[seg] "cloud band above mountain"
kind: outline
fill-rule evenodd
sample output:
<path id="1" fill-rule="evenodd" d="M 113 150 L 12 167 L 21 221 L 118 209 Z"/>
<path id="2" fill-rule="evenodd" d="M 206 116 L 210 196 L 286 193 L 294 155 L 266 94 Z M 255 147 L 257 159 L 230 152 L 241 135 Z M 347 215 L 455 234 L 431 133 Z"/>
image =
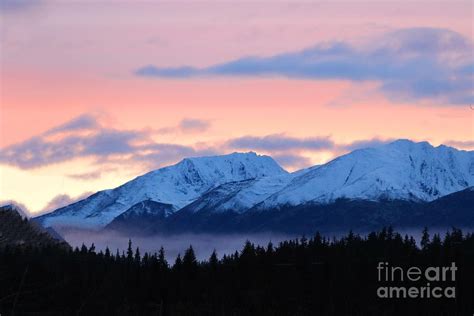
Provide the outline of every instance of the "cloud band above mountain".
<path id="1" fill-rule="evenodd" d="M 80 116 L 40 134 L 18 143 L 0 149 L 0 163 L 17 167 L 21 169 L 32 169 L 69 161 L 79 158 L 92 158 L 101 168 L 86 172 L 66 174 L 70 178 L 80 181 L 97 179 L 101 177 L 106 170 L 105 165 L 125 165 L 129 163 L 142 166 L 145 170 L 154 169 L 164 165 L 173 163 L 185 157 L 191 157 L 223 154 L 235 151 L 255 151 L 273 156 L 275 160 L 287 168 L 296 169 L 310 166 L 312 162 L 307 153 L 316 153 L 325 152 L 331 154 L 327 158 L 361 148 L 378 146 L 390 142 L 394 138 L 379 138 L 363 139 L 350 142 L 337 142 L 328 135 L 312 137 L 295 137 L 283 133 L 264 135 L 248 135 L 220 140 L 215 142 L 190 144 L 169 143 L 155 141 L 163 134 L 165 129 L 167 133 L 174 131 L 182 133 L 200 133 L 208 129 L 211 124 L 207 121 L 192 119 L 184 119 L 178 125 L 169 128 L 130 130 L 114 129 L 103 125 L 96 115 L 89 114 Z M 472 142 L 464 141 L 446 140 L 446 144 L 464 148 L 472 148 Z"/>
<path id="2" fill-rule="evenodd" d="M 259 76 L 280 76 L 294 79 L 317 80 L 326 80 L 337 79 L 353 81 L 376 81 L 380 83 L 378 89 L 390 98 L 404 100 L 432 99 L 450 104 L 463 104 L 474 102 L 472 83 L 474 64 L 472 53 L 474 46 L 472 42 L 458 33 L 446 29 L 426 28 L 412 28 L 389 33 L 382 37 L 375 39 L 369 44 L 357 46 L 344 42 L 321 44 L 299 51 L 284 53 L 268 57 L 246 57 L 203 68 L 198 68 L 190 66 L 170 67 L 145 66 L 135 71 L 137 76 L 164 78 L 178 78 L 228 76 L 250 77 Z"/>

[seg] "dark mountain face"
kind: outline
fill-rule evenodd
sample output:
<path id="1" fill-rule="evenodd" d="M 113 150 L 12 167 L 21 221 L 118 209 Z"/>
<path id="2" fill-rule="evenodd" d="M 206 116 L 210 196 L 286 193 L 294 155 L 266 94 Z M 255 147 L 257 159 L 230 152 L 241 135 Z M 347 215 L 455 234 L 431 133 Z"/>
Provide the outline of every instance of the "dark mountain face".
<path id="1" fill-rule="evenodd" d="M 16 246 L 20 245 L 38 247 L 52 246 L 69 247 L 69 245 L 56 233 L 51 233 L 44 229 L 39 225 L 34 222 L 30 221 L 17 212 L 14 206 L 9 205 L 7 206 L 0 207 L 0 247 L 11 246 Z"/>
<path id="2" fill-rule="evenodd" d="M 154 227 L 158 227 L 165 222 L 165 218 L 174 211 L 173 205 L 147 200 L 136 204 L 114 219 L 111 223 L 107 225 L 106 229 L 138 233 L 142 231 L 152 231 Z"/>
<path id="3" fill-rule="evenodd" d="M 193 212 L 185 208 L 167 217 L 158 216 L 153 220 L 146 216 L 138 216 L 130 220 L 123 220 L 120 225 L 110 225 L 106 228 L 126 232 L 138 232 L 144 234 L 168 234 L 188 232 L 199 233 L 241 233 L 270 231 L 275 232 L 303 234 L 311 234 L 317 231 L 325 232 L 346 231 L 350 229 L 357 231 L 366 231 L 380 228 L 386 226 L 393 226 L 398 228 L 447 227 L 474 227 L 474 192 L 471 188 L 449 195 L 431 202 L 417 202 L 401 200 L 384 200 L 374 201 L 339 199 L 330 204 L 320 204 L 314 203 L 295 206 L 287 206 L 263 211 L 257 210 L 251 210 L 242 214 L 232 211 L 221 213 L 217 213 L 212 210 Z"/>
<path id="4" fill-rule="evenodd" d="M 427 226 L 439 225 L 441 223 L 450 223 L 451 226 L 462 227 L 466 227 L 474 229 L 474 186 L 465 190 L 460 191 L 440 198 L 427 204 L 425 208 L 425 215 L 427 222 Z"/>

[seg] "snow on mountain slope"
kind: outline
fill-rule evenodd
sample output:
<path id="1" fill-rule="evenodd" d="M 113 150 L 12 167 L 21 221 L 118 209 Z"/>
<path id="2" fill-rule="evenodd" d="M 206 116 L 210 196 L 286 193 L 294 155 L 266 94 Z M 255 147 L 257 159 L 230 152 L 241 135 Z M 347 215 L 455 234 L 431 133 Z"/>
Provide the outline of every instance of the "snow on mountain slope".
<path id="1" fill-rule="evenodd" d="M 296 205 L 309 202 L 328 203 L 338 198 L 377 200 L 382 198 L 393 199 L 432 201 L 437 198 L 466 188 L 474 184 L 474 151 L 462 151 L 442 145 L 435 148 L 426 142 L 415 143 L 408 140 L 400 140 L 378 147 L 357 150 L 333 160 L 300 176 L 294 178 L 286 187 L 274 194 L 258 205 L 256 209 L 267 209 L 287 205 Z"/>
<path id="2" fill-rule="evenodd" d="M 65 226 L 96 229 L 103 227 L 109 223 L 116 217 L 134 205 L 142 201 L 149 200 L 173 205 L 175 211 L 190 203 L 209 190 L 224 183 L 259 178 L 266 176 L 283 174 L 287 173 L 270 156 L 262 156 L 252 153 L 235 153 L 228 155 L 209 157 L 187 158 L 174 165 L 156 170 L 136 178 L 115 189 L 101 191 L 85 199 L 37 218 L 44 226 Z"/>
<path id="3" fill-rule="evenodd" d="M 138 203 L 134 205 L 124 212 L 115 218 L 114 220 L 120 219 L 127 220 L 133 217 L 148 216 L 153 216 L 166 217 L 172 214 L 174 209 L 173 205 L 164 203 L 156 202 L 151 200 L 147 200 Z"/>
<path id="4" fill-rule="evenodd" d="M 295 174 L 279 174 L 281 175 L 263 177 L 258 179 L 253 179 L 237 182 L 225 183 L 205 193 L 198 199 L 181 210 L 181 211 L 194 213 L 208 211 L 216 213 L 228 211 L 233 211 L 238 213 L 242 213 L 281 189 L 286 185 L 294 178 Z"/>

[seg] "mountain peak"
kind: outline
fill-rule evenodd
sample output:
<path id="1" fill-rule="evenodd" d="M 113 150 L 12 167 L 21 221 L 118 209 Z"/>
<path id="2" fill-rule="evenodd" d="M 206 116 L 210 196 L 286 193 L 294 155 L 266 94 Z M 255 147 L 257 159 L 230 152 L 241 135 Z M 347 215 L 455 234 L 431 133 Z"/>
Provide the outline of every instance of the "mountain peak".
<path id="1" fill-rule="evenodd" d="M 387 144 L 368 149 L 357 150 L 337 158 L 294 179 L 285 188 L 271 196 L 264 203 L 264 208 L 287 204 L 296 205 L 309 202 L 326 203 L 331 202 L 339 198 L 375 200 L 384 198 L 390 199 L 431 201 L 440 197 L 466 188 L 474 184 L 474 152 L 460 151 L 454 148 L 446 147 L 434 147 L 427 142 L 415 142 L 408 140 L 402 139 Z"/>
<path id="2" fill-rule="evenodd" d="M 170 205 L 164 215 L 173 214 L 192 203 L 202 209 L 245 211 L 253 207 L 272 208 L 281 205 L 297 205 L 307 203 L 330 203 L 340 198 L 368 200 L 384 199 L 430 201 L 474 185 L 474 152 L 461 151 L 448 147 L 434 147 L 427 142 L 413 142 L 404 138 L 390 143 L 365 149 L 356 150 L 317 167 L 309 168 L 301 172 L 290 174 L 278 165 L 271 157 L 250 152 L 244 153 L 235 152 L 227 155 L 186 158 L 174 165 L 155 170 L 138 177 L 114 189 L 99 192 L 86 199 L 43 216 L 39 219 L 44 226 L 69 226 L 99 229 L 105 226 L 118 216 L 140 202 L 147 201 Z"/>
<path id="3" fill-rule="evenodd" d="M 215 160 L 223 160 L 227 159 L 238 160 L 259 160 L 263 159 L 268 160 L 272 160 L 274 159 L 269 156 L 265 155 L 260 155 L 255 152 L 251 151 L 247 152 L 233 152 L 228 154 L 220 155 L 199 156 L 193 157 L 188 157 L 184 158 L 179 162 L 188 161 L 194 161 Z"/>
<path id="4" fill-rule="evenodd" d="M 431 148 L 435 148 L 427 141 L 423 141 L 417 142 L 407 139 L 399 139 L 392 142 L 388 143 L 388 146 L 403 147 L 414 147 Z"/>
<path id="5" fill-rule="evenodd" d="M 157 173 L 164 169 L 178 168 L 183 172 L 188 174 L 192 173 L 195 178 L 209 177 L 213 178 L 217 174 L 231 181 L 236 181 L 278 174 L 287 173 L 274 159 L 269 156 L 263 155 L 259 155 L 253 152 L 242 153 L 238 152 L 224 155 L 195 157 L 186 158 L 175 165 L 168 167 L 156 170 Z"/>
<path id="6" fill-rule="evenodd" d="M 455 152 L 473 152 L 468 150 L 463 150 L 453 147 L 442 144 L 437 146 L 433 146 L 430 142 L 426 141 L 415 142 L 411 140 L 405 139 L 399 139 L 381 146 L 384 146 L 401 149 L 402 150 L 415 150 L 418 148 L 427 151 L 431 151 L 439 153 L 452 151 Z"/>
<path id="7" fill-rule="evenodd" d="M 284 174 L 288 174 L 271 157 L 249 153 L 233 153 L 228 155 L 185 158 L 174 165 L 155 170 L 138 177 L 114 189 L 99 192 L 86 199 L 43 216 L 40 219 L 44 226 L 80 226 L 86 228 L 100 228 L 108 224 L 116 217 L 137 203 L 147 200 L 171 205 L 172 211 L 176 211 L 197 199 L 205 192 L 225 183 L 255 179 Z"/>

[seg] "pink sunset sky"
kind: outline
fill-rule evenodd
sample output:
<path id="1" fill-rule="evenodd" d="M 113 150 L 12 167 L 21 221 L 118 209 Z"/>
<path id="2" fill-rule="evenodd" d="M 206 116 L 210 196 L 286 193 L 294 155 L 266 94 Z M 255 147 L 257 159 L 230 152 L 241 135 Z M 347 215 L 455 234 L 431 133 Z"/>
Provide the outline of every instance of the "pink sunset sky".
<path id="1" fill-rule="evenodd" d="M 466 150 L 474 149 L 474 112 L 469 105 L 474 103 L 474 5 L 472 1 L 443 0 L 439 1 L 214 1 L 93 1 L 5 0 L 0 3 L 0 40 L 0 201 L 13 200 L 24 205 L 32 213 L 50 210 L 96 191 L 117 186 L 147 171 L 177 162 L 184 157 L 248 151 L 271 155 L 289 171 L 325 162 L 351 150 L 400 138 L 447 145 Z"/>

